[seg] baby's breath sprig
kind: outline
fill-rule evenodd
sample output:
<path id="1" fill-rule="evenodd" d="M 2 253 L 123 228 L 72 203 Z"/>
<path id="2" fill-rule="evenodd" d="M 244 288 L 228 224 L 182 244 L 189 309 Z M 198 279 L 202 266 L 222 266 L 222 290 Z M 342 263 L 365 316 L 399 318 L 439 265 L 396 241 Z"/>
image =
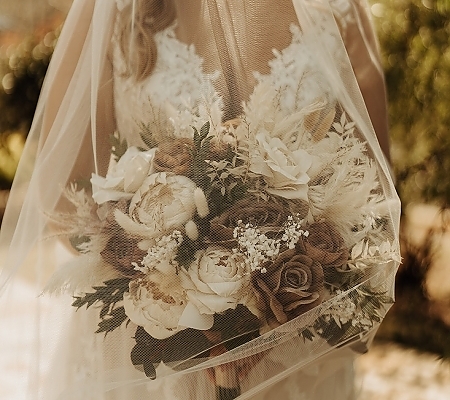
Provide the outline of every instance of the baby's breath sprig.
<path id="1" fill-rule="evenodd" d="M 258 271 L 265 273 L 264 263 L 273 259 L 279 254 L 281 243 L 280 239 L 272 239 L 268 237 L 256 227 L 249 223 L 245 224 L 241 221 L 238 221 L 238 226 L 234 229 L 233 236 L 238 242 L 238 248 L 233 251 L 242 253 L 245 257 L 248 265 L 252 271 Z"/>
<path id="2" fill-rule="evenodd" d="M 284 231 L 280 241 L 286 242 L 286 246 L 290 249 L 294 248 L 296 244 L 302 236 L 307 237 L 309 236 L 309 232 L 303 229 L 302 226 L 305 220 L 300 219 L 298 215 L 294 216 L 288 216 L 287 221 L 284 226 Z"/>
<path id="3" fill-rule="evenodd" d="M 233 233 L 234 238 L 238 240 L 238 248 L 233 251 L 239 252 L 245 256 L 248 265 L 252 271 L 260 271 L 262 274 L 266 272 L 264 265 L 267 262 L 275 259 L 279 254 L 282 249 L 286 248 L 293 249 L 299 240 L 301 236 L 308 236 L 309 232 L 303 229 L 302 225 L 304 221 L 298 217 L 298 215 L 289 216 L 281 231 L 281 235 L 271 238 L 264 233 L 256 226 L 249 223 L 245 224 L 241 221 L 238 221 L 238 224 Z"/>
<path id="4" fill-rule="evenodd" d="M 157 269 L 163 272 L 167 272 L 167 269 L 171 267 L 175 271 L 178 267 L 178 263 L 175 259 L 179 247 L 183 241 L 183 236 L 179 230 L 175 230 L 169 235 L 165 235 L 157 239 L 155 245 L 149 249 L 147 254 L 143 259 L 140 266 L 136 263 L 134 263 L 134 269 L 143 273 L 146 274 L 152 270 Z"/>

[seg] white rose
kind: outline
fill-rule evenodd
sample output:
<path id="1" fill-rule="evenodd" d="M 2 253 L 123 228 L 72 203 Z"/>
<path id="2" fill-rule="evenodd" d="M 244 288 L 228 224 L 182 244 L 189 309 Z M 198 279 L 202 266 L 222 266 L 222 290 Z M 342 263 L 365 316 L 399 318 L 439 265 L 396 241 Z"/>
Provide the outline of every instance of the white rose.
<path id="1" fill-rule="evenodd" d="M 299 149 L 291 152 L 279 138 L 271 138 L 267 134 L 259 133 L 256 137 L 258 144 L 256 151 L 252 154 L 251 159 L 250 171 L 263 176 L 268 187 L 266 189 L 269 193 L 290 199 L 300 199 L 307 200 L 308 184 L 310 178 L 307 173 L 312 164 L 312 158 L 305 150 Z"/>
<path id="2" fill-rule="evenodd" d="M 170 276 L 165 275 L 158 272 L 155 272 L 144 277 L 131 281 L 129 285 L 129 292 L 124 294 L 124 303 L 125 313 L 133 323 L 144 328 L 146 332 L 156 339 L 165 339 L 186 328 L 179 325 L 180 318 L 186 306 L 187 302 L 185 291 L 181 286 L 179 277 L 175 274 Z"/>
<path id="3" fill-rule="evenodd" d="M 108 201 L 117 201 L 121 199 L 130 199 L 139 188 L 144 181 L 151 172 L 153 159 L 156 149 L 145 151 L 141 151 L 135 147 L 129 147 L 116 164 L 110 169 L 105 178 L 96 174 L 92 174 L 91 181 L 93 188 L 93 199 L 98 204 L 102 204 Z"/>
<path id="4" fill-rule="evenodd" d="M 196 205 L 194 199 L 194 193 L 196 186 L 194 182 L 185 176 L 162 172 L 151 175 L 145 180 L 132 198 L 130 203 L 128 216 L 116 208 L 115 213 L 116 220 L 120 226 L 130 233 L 150 238 L 156 238 L 173 231 L 177 229 L 182 229 L 187 222 L 194 216 L 196 209 Z"/>
<path id="5" fill-rule="evenodd" d="M 191 319 L 195 319 L 193 315 L 197 309 L 197 319 L 203 321 L 203 325 L 202 329 L 210 329 L 213 323 L 213 314 L 223 312 L 229 309 L 235 309 L 238 304 L 246 304 L 250 292 L 250 274 L 242 255 L 233 253 L 227 249 L 217 246 L 213 246 L 197 252 L 195 259 L 187 271 L 181 270 L 181 284 L 185 289 L 190 303 L 185 312 L 185 316 L 189 311 Z"/>

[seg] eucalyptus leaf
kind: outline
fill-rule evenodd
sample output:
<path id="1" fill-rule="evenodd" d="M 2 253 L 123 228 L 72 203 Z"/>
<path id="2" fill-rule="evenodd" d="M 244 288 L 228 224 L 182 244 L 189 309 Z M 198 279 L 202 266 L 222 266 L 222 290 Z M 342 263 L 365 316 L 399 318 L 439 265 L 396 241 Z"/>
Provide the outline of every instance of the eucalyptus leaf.
<path id="1" fill-rule="evenodd" d="M 111 134 L 110 137 L 111 152 L 116 161 L 118 161 L 125 153 L 128 147 L 125 139 L 122 140 L 119 132 L 115 132 L 112 136 Z"/>

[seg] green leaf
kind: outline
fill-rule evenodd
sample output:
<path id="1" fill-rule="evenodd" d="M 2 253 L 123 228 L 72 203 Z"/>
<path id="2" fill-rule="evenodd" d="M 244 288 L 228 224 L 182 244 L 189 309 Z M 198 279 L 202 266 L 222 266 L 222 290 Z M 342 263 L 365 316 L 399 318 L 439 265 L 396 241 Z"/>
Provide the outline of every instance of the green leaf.
<path id="1" fill-rule="evenodd" d="M 121 325 L 127 319 L 124 308 L 122 307 L 115 308 L 117 303 L 123 300 L 123 296 L 125 292 L 128 292 L 131 278 L 116 278 L 104 282 L 104 286 L 93 286 L 94 292 L 84 294 L 84 296 L 76 297 L 72 305 L 78 309 L 85 305 L 89 308 L 94 304 L 98 302 L 103 304 L 99 316 L 101 320 L 98 325 L 98 329 L 96 333 L 104 332 L 107 333 L 112 331 Z"/>
<path id="2" fill-rule="evenodd" d="M 72 303 L 72 306 L 79 308 L 85 305 L 87 305 L 87 309 L 88 308 L 93 305 L 96 301 L 100 301 L 96 293 L 88 293 L 81 297 L 75 297 L 76 300 Z"/>
<path id="3" fill-rule="evenodd" d="M 142 140 L 148 148 L 144 150 L 146 150 L 151 149 L 158 146 L 158 142 L 154 139 L 153 134 L 150 128 L 150 125 L 148 124 L 141 123 L 139 126 L 140 130 L 139 134 Z"/>
<path id="4" fill-rule="evenodd" d="M 83 249 L 81 247 L 83 244 L 88 243 L 89 243 L 91 239 L 90 238 L 89 236 L 73 236 L 69 238 L 69 241 L 72 247 L 77 251 L 81 253 L 83 252 Z"/>
<path id="5" fill-rule="evenodd" d="M 156 370 L 153 364 L 151 363 L 144 363 L 143 365 L 144 371 L 147 377 L 153 380 L 156 379 Z"/>
<path id="6" fill-rule="evenodd" d="M 183 236 L 183 240 L 181 244 L 178 249 L 177 256 L 175 257 L 175 261 L 187 270 L 188 270 L 190 265 L 195 259 L 195 253 L 198 249 L 197 243 L 193 241 L 189 238 L 187 236 Z"/>
<path id="7" fill-rule="evenodd" d="M 126 140 L 121 140 L 120 133 L 118 132 L 113 133 L 115 134 L 110 135 L 110 138 L 111 152 L 117 162 L 120 158 L 121 158 L 128 148 Z"/>
<path id="8" fill-rule="evenodd" d="M 299 333 L 299 334 L 304 340 L 306 343 L 306 340 L 313 341 L 313 340 L 315 336 L 314 333 L 309 329 L 307 328 L 300 332 Z"/>
<path id="9" fill-rule="evenodd" d="M 210 144 L 212 137 L 208 137 L 210 125 L 208 121 L 202 127 L 199 134 L 197 129 L 193 126 L 194 134 L 193 162 L 194 173 L 196 168 L 204 169 L 204 173 L 209 168 L 209 164 L 204 161 L 209 158 Z"/>
<path id="10" fill-rule="evenodd" d="M 210 130 L 210 122 L 208 121 L 201 127 L 200 134 L 200 138 L 201 140 L 205 139 L 208 135 Z"/>
<path id="11" fill-rule="evenodd" d="M 107 306 L 103 306 L 100 312 L 100 318 L 105 318 L 108 313 L 109 313 L 110 309 L 109 305 L 105 305 Z"/>
<path id="12" fill-rule="evenodd" d="M 113 310 L 105 316 L 105 318 L 100 321 L 98 325 L 99 328 L 97 329 L 96 333 L 100 333 L 104 332 L 107 333 L 112 331 L 120 326 L 124 322 L 128 319 L 127 315 L 125 314 L 125 310 L 123 306 Z"/>

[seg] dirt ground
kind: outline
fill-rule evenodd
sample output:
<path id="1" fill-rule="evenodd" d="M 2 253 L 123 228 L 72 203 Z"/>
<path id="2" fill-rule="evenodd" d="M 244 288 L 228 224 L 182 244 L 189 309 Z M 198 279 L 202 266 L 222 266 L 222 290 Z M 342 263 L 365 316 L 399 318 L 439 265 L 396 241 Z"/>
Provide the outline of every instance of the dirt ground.
<path id="1" fill-rule="evenodd" d="M 357 382 L 360 388 L 359 400 L 450 400 L 450 360 L 444 361 L 440 360 L 438 355 L 402 347 L 393 343 L 376 343 L 369 352 L 359 358 L 355 366 L 358 378 Z M 449 305 L 450 295 L 450 210 L 442 212 L 438 207 L 431 205 L 416 204 L 407 207 L 404 218 L 405 225 L 403 233 L 412 244 L 420 248 L 427 238 L 431 239 L 433 258 L 425 279 L 424 286 L 427 299 L 436 306 L 440 305 L 437 317 L 446 324 L 450 326 L 450 309 Z M 432 331 L 427 340 L 432 340 L 431 335 Z M 429 325 L 428 330 L 433 328 Z M 422 338 L 426 342 L 427 338 Z M 448 339 L 450 343 L 450 334 Z"/>
<path id="2" fill-rule="evenodd" d="M 403 348 L 393 343 L 385 344 L 375 344 L 368 353 L 358 358 L 355 365 L 357 376 L 357 384 L 360 389 L 358 400 L 450 400 L 450 362 L 439 360 L 437 355 L 419 352 L 415 350 Z"/>

